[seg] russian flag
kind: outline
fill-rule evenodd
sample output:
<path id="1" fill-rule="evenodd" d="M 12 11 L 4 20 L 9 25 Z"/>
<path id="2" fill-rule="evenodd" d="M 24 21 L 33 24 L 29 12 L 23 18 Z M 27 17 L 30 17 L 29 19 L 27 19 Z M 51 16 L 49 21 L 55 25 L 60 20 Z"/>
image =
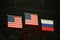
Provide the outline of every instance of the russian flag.
<path id="1" fill-rule="evenodd" d="M 38 15 L 37 14 L 25 13 L 24 12 L 25 18 L 25 24 L 28 25 L 38 25 Z"/>
<path id="2" fill-rule="evenodd" d="M 51 20 L 41 19 L 42 29 L 42 31 L 50 31 L 54 32 L 54 29 L 53 20 Z"/>
<path id="3" fill-rule="evenodd" d="M 22 18 L 23 17 L 19 16 L 8 15 L 8 27 L 13 28 L 22 28 Z"/>

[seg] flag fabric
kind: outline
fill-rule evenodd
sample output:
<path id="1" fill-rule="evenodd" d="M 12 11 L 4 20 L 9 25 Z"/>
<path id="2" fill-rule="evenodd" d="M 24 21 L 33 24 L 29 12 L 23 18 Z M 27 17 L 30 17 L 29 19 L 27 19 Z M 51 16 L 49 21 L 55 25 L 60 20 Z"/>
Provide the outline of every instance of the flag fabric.
<path id="1" fill-rule="evenodd" d="M 24 12 L 25 18 L 25 24 L 28 25 L 38 25 L 38 15 L 37 14 L 25 13 Z"/>
<path id="2" fill-rule="evenodd" d="M 8 15 L 8 27 L 13 28 L 22 28 L 22 17 L 18 16 Z"/>
<path id="3" fill-rule="evenodd" d="M 54 32 L 54 27 L 53 20 L 51 20 L 41 19 L 42 29 L 42 31 L 50 31 Z"/>

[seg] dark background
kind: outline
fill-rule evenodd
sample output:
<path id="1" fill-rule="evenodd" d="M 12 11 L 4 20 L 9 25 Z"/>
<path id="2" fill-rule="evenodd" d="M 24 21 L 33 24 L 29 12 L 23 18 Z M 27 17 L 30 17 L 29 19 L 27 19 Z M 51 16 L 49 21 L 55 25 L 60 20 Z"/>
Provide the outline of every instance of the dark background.
<path id="1" fill-rule="evenodd" d="M 58 8 L 59 10 L 59 3 L 57 1 L 55 2 L 51 0 L 0 0 L 0 40 L 59 40 L 60 38 L 60 27 L 59 23 L 60 24 L 59 12 Z M 13 15 L 22 16 L 23 18 L 22 22 L 23 21 L 23 28 L 21 29 L 16 29 L 8 28 L 7 25 L 7 15 Z M 38 16 L 39 22 L 39 26 L 38 27 L 36 26 L 28 26 L 24 24 L 25 23 L 24 20 L 24 12 L 33 13 L 38 14 L 39 18 Z M 54 25 L 55 31 L 54 32 L 50 32 L 42 31 L 41 28 L 41 24 L 40 19 L 42 19 L 42 18 L 46 19 L 50 19 L 54 20 Z M 58 4 L 58 5 L 57 6 L 57 4 Z"/>

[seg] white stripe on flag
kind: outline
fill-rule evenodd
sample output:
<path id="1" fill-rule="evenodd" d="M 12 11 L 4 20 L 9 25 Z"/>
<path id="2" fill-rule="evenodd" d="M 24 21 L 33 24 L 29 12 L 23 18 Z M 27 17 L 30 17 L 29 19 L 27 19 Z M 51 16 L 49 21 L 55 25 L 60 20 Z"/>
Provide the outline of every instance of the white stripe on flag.
<path id="1" fill-rule="evenodd" d="M 53 20 L 51 20 L 41 19 L 41 23 L 46 24 L 53 24 Z"/>

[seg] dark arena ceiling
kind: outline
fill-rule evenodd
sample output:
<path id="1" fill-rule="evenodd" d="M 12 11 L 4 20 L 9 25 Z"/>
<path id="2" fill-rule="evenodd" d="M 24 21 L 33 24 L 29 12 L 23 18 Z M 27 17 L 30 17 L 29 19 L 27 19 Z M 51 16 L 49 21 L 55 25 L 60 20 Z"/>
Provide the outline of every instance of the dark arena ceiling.
<path id="1" fill-rule="evenodd" d="M 59 14 L 57 13 L 58 11 L 54 9 L 57 9 L 59 7 L 55 8 L 54 4 L 55 5 L 53 1 L 51 0 L 0 0 L 0 40 L 59 40 L 60 38 L 60 24 L 59 26 L 60 22 Z M 41 27 L 38 27 L 28 26 L 23 23 L 25 23 L 24 20 L 24 12 L 31 13 L 38 14 L 39 18 L 38 16 L 39 24 L 42 24 L 40 22 L 41 17 L 43 19 L 49 19 L 54 20 L 54 25 L 55 31 L 53 32 L 49 32 L 43 31 L 42 32 Z M 21 29 L 15 29 L 9 28 L 7 27 L 7 23 L 8 19 L 7 21 L 7 15 L 13 15 L 22 16 L 23 26 L 23 28 Z M 40 26 L 41 25 L 39 25 L 39 26 Z"/>

